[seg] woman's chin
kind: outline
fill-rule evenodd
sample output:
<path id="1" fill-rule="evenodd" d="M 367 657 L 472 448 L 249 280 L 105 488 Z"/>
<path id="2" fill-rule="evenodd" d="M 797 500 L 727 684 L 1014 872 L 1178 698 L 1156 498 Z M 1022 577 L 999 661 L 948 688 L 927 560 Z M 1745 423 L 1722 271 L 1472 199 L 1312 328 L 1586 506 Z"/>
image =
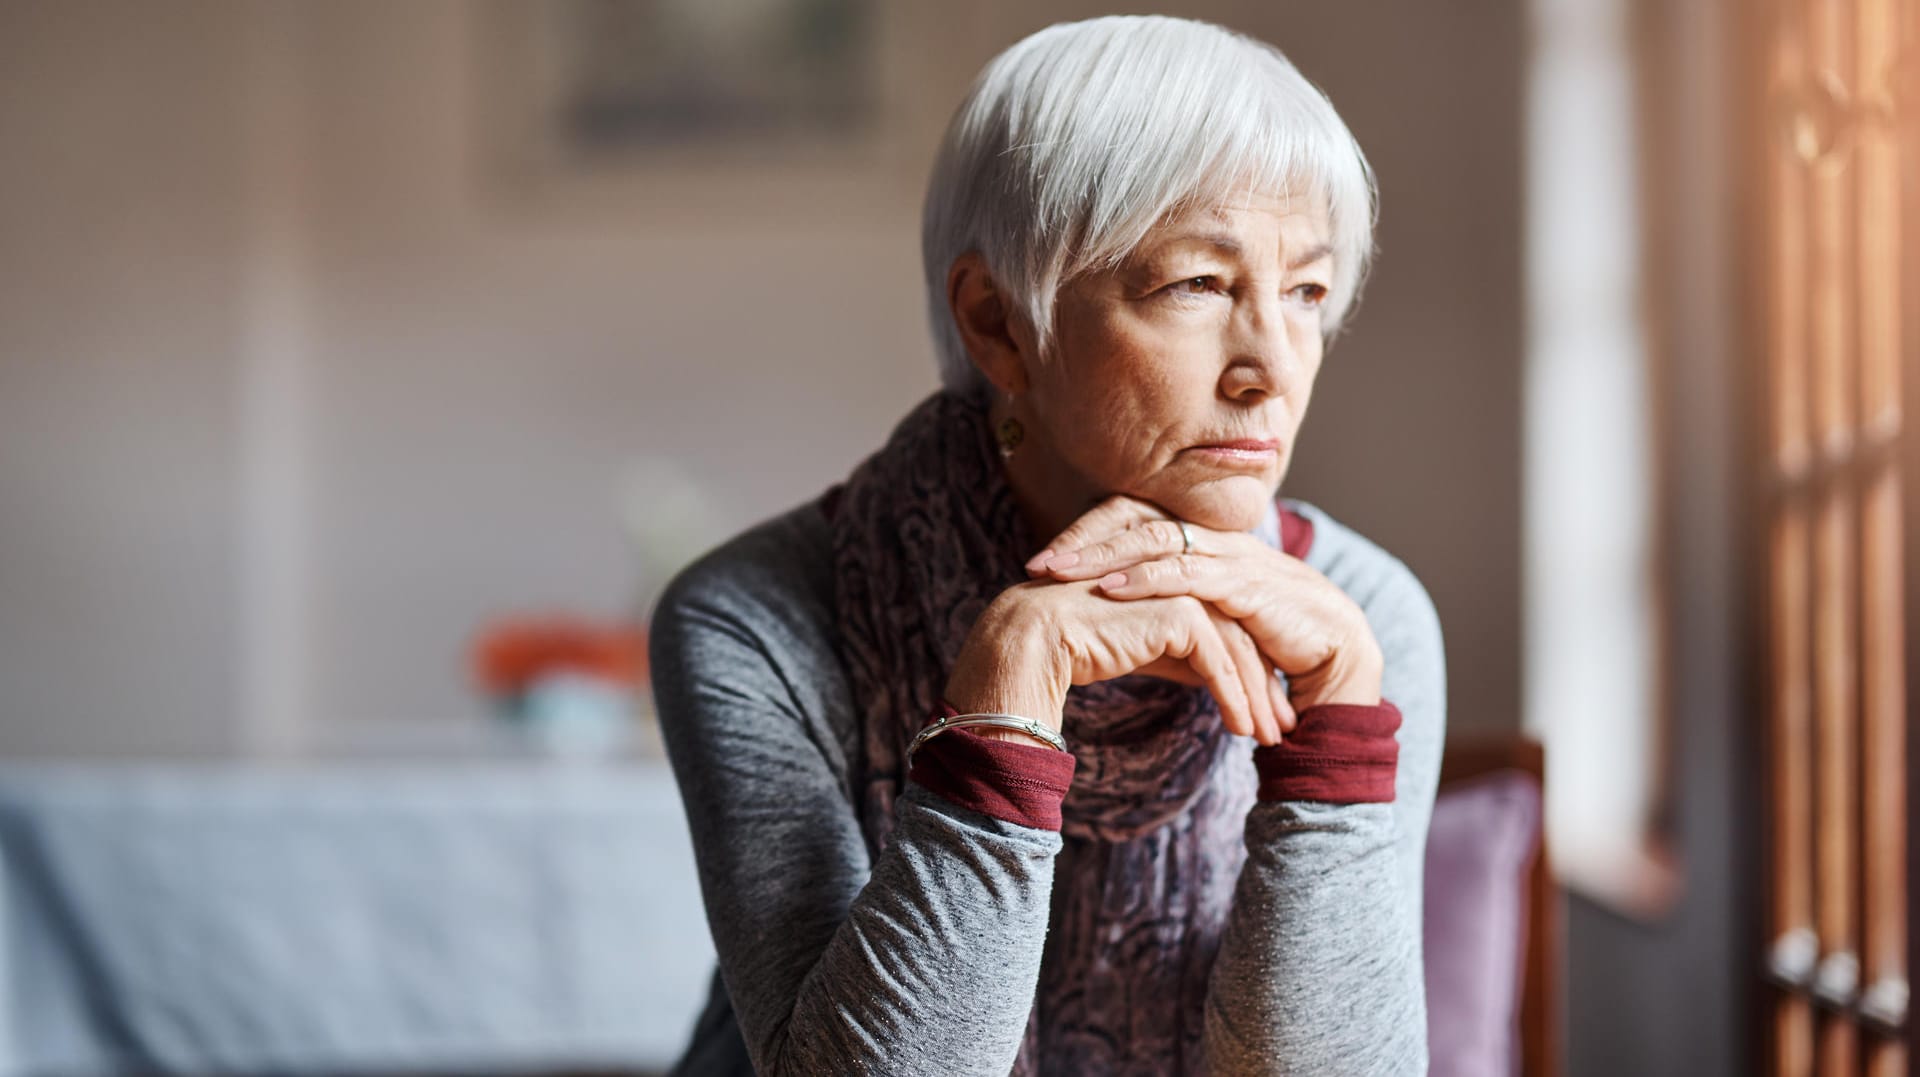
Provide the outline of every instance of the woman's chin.
<path id="1" fill-rule="evenodd" d="M 1161 503 L 1174 516 L 1216 531 L 1250 531 L 1260 525 L 1277 491 L 1263 481 L 1250 477 L 1236 477 L 1189 488 L 1179 497 Z"/>

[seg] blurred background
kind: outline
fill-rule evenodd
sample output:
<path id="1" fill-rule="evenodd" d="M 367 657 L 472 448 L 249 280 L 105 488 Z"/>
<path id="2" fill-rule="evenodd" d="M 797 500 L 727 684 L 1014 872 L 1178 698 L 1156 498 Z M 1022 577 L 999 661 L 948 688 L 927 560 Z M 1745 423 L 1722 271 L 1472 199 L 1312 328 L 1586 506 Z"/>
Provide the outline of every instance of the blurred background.
<path id="1" fill-rule="evenodd" d="M 0 1002 L 0 1073 L 664 1070 L 704 1000 L 711 960 L 677 799 L 650 726 L 643 655 L 648 602 L 690 556 L 842 478 L 936 382 L 920 281 L 918 200 L 945 120 L 985 60 L 1040 26 L 1117 10 L 1075 0 L 569 0 L 498 2 L 12 0 L 0 4 L 0 896 L 8 912 Z M 1912 13 L 1904 0 L 1384 0 L 1347 4 L 1168 1 L 1153 10 L 1217 21 L 1277 44 L 1341 111 L 1379 175 L 1378 265 L 1352 326 L 1329 355 L 1287 486 L 1407 561 L 1433 594 L 1447 637 L 1452 758 L 1511 760 L 1543 779 L 1544 841 L 1522 840 L 1491 918 L 1509 982 L 1491 994 L 1530 1074 L 1905 1073 L 1908 799 L 1909 446 L 1898 421 L 1913 366 L 1901 256 L 1911 244 Z"/>

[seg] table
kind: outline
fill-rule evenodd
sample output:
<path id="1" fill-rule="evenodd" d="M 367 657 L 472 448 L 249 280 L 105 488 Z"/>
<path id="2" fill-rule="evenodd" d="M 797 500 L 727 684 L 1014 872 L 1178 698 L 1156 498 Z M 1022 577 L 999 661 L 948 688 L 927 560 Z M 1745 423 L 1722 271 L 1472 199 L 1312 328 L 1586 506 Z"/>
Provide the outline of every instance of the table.
<path id="1" fill-rule="evenodd" d="M 237 1073 L 660 1071 L 673 1060 L 708 990 L 713 959 L 680 801 L 662 760 L 587 765 L 530 762 L 262 764 L 0 764 L 0 1075 L 136 1072 Z"/>

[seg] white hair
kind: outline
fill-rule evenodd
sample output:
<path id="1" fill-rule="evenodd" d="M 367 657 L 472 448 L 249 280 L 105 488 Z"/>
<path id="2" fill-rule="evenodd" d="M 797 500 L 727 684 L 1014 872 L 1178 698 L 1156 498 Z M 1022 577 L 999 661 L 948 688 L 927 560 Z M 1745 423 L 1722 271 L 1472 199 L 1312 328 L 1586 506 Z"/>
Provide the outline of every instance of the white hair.
<path id="1" fill-rule="evenodd" d="M 929 309 L 943 384 L 952 389 L 982 388 L 984 380 L 970 360 L 949 308 L 946 281 L 955 258 L 979 251 L 998 287 L 1025 311 L 1045 356 L 1051 342 L 1055 301 L 1062 284 L 1091 269 L 1115 267 L 1171 211 L 1225 201 L 1235 190 L 1317 198 L 1329 213 L 1334 277 L 1323 307 L 1323 335 L 1330 340 L 1354 304 L 1371 258 L 1378 197 L 1372 169 L 1328 99 L 1275 47 L 1210 23 L 1159 16 L 1115 16 L 1054 25 L 1025 38 L 988 62 L 950 122 L 934 166 L 924 206 L 922 244 Z"/>

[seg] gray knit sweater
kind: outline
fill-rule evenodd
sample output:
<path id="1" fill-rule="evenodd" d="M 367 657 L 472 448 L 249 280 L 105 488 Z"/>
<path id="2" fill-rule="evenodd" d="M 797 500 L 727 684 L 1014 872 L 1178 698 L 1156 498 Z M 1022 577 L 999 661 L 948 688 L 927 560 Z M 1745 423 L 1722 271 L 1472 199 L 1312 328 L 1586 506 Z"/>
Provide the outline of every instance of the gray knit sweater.
<path id="1" fill-rule="evenodd" d="M 1005 1076 L 1013 1064 L 1031 1008 L 1045 938 L 1058 833 L 1003 821 L 953 803 L 915 783 L 904 788 L 890 845 L 871 859 L 855 811 L 860 735 L 834 638 L 832 532 L 815 502 L 748 529 L 680 574 L 660 601 L 653 621 L 652 668 L 662 730 L 690 821 L 705 904 L 719 962 L 709 1001 L 675 1074 L 690 1076 L 882 1074 Z M 1382 694 L 1402 712 L 1393 803 L 1259 802 L 1248 815 L 1247 854 L 1210 982 L 1206 1016 L 1206 1059 L 1210 1074 L 1397 1075 L 1427 1072 L 1427 1032 L 1421 940 L 1424 847 L 1445 733 L 1445 677 L 1440 626 L 1427 592 L 1406 565 L 1306 501 L 1283 502 L 1315 525 L 1306 561 L 1361 605 L 1386 656 Z M 1158 1073 L 1150 1059 L 1131 1072 Z"/>

